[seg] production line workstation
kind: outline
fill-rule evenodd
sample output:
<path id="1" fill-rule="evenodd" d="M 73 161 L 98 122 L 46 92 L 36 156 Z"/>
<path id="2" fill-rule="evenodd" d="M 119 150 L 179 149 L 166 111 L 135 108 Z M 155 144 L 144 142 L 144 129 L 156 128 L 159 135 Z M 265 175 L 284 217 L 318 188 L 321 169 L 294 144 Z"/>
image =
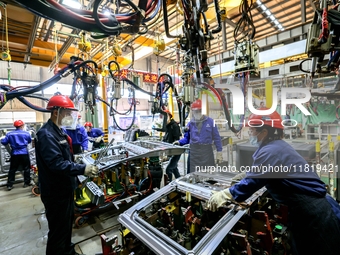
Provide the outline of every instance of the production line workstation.
<path id="1" fill-rule="evenodd" d="M 226 254 L 239 255 L 243 254 L 252 255 L 291 255 L 288 215 L 288 206 L 276 203 L 264 186 L 241 203 L 229 200 L 216 211 L 208 210 L 207 205 L 214 191 L 226 190 L 240 180 L 234 179 L 238 172 L 192 172 L 166 183 L 163 171 L 163 161 L 168 157 L 185 153 L 189 148 L 146 138 L 114 144 L 114 138 L 102 148 L 76 155 L 75 162 L 98 166 L 100 174 L 96 177 L 77 176 L 79 183 L 75 193 L 76 215 L 75 225 L 80 228 L 86 224 L 91 216 L 106 212 L 112 213 L 119 211 L 120 237 L 100 235 L 103 255 L 166 255 L 217 255 Z M 177 37 L 178 46 L 183 53 L 182 59 L 181 94 L 179 94 L 170 74 L 159 74 L 155 92 L 145 91 L 128 78 L 121 76 L 119 61 L 111 60 L 102 70 L 113 84 L 106 90 L 110 93 L 109 100 L 98 96 L 99 79 L 97 75 L 98 65 L 94 60 L 85 60 L 76 56 L 72 57 L 68 65 L 55 71 L 55 75 L 42 84 L 24 89 L 14 88 L 8 85 L 0 85 L 0 110 L 9 100 L 16 99 L 36 111 L 47 112 L 45 108 L 30 103 L 26 98 L 32 94 L 45 89 L 71 74 L 75 75 L 70 98 L 78 107 L 81 103 L 85 105 L 85 111 L 95 114 L 97 104 L 103 104 L 105 109 L 104 122 L 107 127 L 107 120 L 110 116 L 117 125 L 116 115 L 132 113 L 135 119 L 138 100 L 135 95 L 136 89 L 152 97 L 150 113 L 163 115 L 163 124 L 156 131 L 166 132 L 167 116 L 165 111 L 168 106 L 174 109 L 173 101 L 166 103 L 163 96 L 169 91 L 173 92 L 177 107 L 180 126 L 184 132 L 190 112 L 190 106 L 196 99 L 209 92 L 216 96 L 225 116 L 228 131 L 239 135 L 243 126 L 235 127 L 232 123 L 232 118 L 225 90 L 213 84 L 208 63 L 208 53 L 213 35 L 221 31 L 225 11 L 220 9 L 218 0 L 213 1 L 217 24 L 217 28 L 210 29 L 205 16 L 208 9 L 208 2 L 204 0 L 198 1 L 181 1 L 181 7 L 184 11 L 183 34 Z M 126 1 L 133 11 L 132 15 L 112 15 L 112 19 L 104 19 L 101 13 L 106 8 L 100 8 L 101 0 L 94 0 L 93 12 L 85 11 L 66 17 L 60 4 L 53 0 L 41 1 L 13 0 L 42 16 L 56 20 L 81 30 L 97 33 L 101 33 L 105 36 L 118 36 L 122 31 L 132 35 L 145 32 L 146 24 L 155 17 L 162 3 L 165 34 L 171 39 L 168 21 L 168 8 L 175 2 L 163 0 L 146 1 L 140 0 L 138 6 L 130 1 Z M 255 29 L 247 1 L 241 1 L 242 17 L 240 23 L 248 23 L 248 33 L 239 23 L 235 29 L 234 65 L 235 69 L 234 75 L 241 79 L 240 85 L 245 103 L 250 74 L 259 75 L 259 47 L 254 43 Z M 307 40 L 306 51 L 312 61 L 311 70 L 305 71 L 313 79 L 316 73 L 321 72 L 320 63 L 325 55 L 337 48 L 331 43 L 332 38 L 325 35 L 325 17 L 316 12 Z M 329 165 L 338 166 L 340 162 L 339 142 L 335 143 L 329 139 L 324 144 L 307 142 L 289 142 L 292 146 L 309 164 L 319 166 Z M 228 142 L 228 164 L 239 170 L 241 166 L 251 166 L 256 147 L 246 142 L 234 143 Z M 324 179 L 333 198 L 340 200 L 339 171 L 325 171 L 325 175 L 320 174 Z M 127 87 L 129 108 L 127 112 L 122 113 L 117 110 L 117 103 L 122 97 L 122 84 Z M 3 146 L 0 152 L 2 174 L 8 170 L 8 154 Z M 328 1 L 320 1 L 319 12 L 326 12 Z M 81 46 L 84 50 L 88 45 L 83 36 Z M 32 193 L 39 195 L 37 182 Z M 331 93 L 340 90 L 340 81 Z M 133 121 L 129 127 L 120 129 L 125 132 L 132 127 Z M 84 15 L 87 19 L 79 20 L 79 15 Z M 92 20 L 90 26 L 83 20 Z M 32 171 L 32 176 L 36 177 L 37 171 Z M 49 101 L 43 97 L 35 96 L 42 100 Z M 317 40 L 321 35 L 323 42 Z M 34 155 L 30 155 L 33 163 Z"/>

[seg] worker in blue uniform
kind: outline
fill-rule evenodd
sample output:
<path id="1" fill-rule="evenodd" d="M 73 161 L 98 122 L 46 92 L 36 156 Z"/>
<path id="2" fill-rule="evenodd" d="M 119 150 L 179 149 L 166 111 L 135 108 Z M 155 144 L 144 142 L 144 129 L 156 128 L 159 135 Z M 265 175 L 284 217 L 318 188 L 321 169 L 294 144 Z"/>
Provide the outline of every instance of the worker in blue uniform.
<path id="1" fill-rule="evenodd" d="M 13 189 L 13 185 L 15 180 L 15 173 L 18 169 L 22 168 L 23 173 L 24 177 L 24 188 L 30 186 L 31 181 L 30 174 L 30 161 L 28 149 L 27 147 L 30 142 L 31 144 L 31 138 L 30 133 L 24 130 L 25 124 L 22 120 L 17 120 L 14 122 L 14 126 L 17 129 L 6 134 L 6 136 L 1 140 L 1 144 L 5 145 L 10 145 L 11 149 L 10 168 L 8 173 L 7 188 L 9 191 Z"/>
<path id="2" fill-rule="evenodd" d="M 181 132 L 179 124 L 173 119 L 172 113 L 168 110 L 167 109 L 163 111 L 167 114 L 166 132 L 163 138 L 163 142 L 171 143 L 171 144 L 179 140 L 181 136 Z M 172 180 L 172 175 L 176 176 L 175 177 L 175 178 L 179 178 L 180 176 L 178 168 L 178 161 L 180 160 L 181 154 L 177 155 L 173 155 L 170 159 L 166 168 L 166 173 L 168 177 L 168 181 L 171 182 Z"/>
<path id="3" fill-rule="evenodd" d="M 89 136 L 89 141 L 93 143 L 92 150 L 98 149 L 104 146 L 104 140 L 103 142 L 104 132 L 98 128 L 93 128 L 93 124 L 90 122 L 86 122 L 84 125 L 85 128 L 87 132 L 88 138 Z"/>
<path id="4" fill-rule="evenodd" d="M 50 119 L 40 128 L 36 135 L 35 147 L 37 167 L 39 172 L 38 176 L 39 180 L 40 196 L 44 206 L 49 229 L 46 251 L 46 255 L 56 255 L 77 254 L 74 249 L 74 245 L 71 243 L 72 229 L 74 217 L 74 190 L 76 187 L 76 175 L 85 175 L 89 177 L 96 177 L 98 174 L 98 167 L 91 164 L 79 164 L 74 162 L 74 156 L 72 153 L 72 143 L 70 137 L 60 128 L 63 126 L 71 126 L 76 119 L 75 115 L 77 111 L 69 97 L 62 95 L 54 95 L 48 102 L 46 109 L 51 111 Z"/>
<path id="5" fill-rule="evenodd" d="M 65 133 L 67 133 L 70 137 L 72 139 L 72 143 L 73 153 L 76 154 L 80 154 L 88 151 L 88 143 L 89 141 L 88 136 L 86 130 L 79 122 L 80 118 L 81 120 L 81 116 L 82 115 L 78 114 L 78 121 L 75 127 L 76 128 L 70 127 L 65 127 Z"/>
<path id="6" fill-rule="evenodd" d="M 332 255 L 339 254 L 340 248 L 340 208 L 336 201 L 326 193 L 326 187 L 312 167 L 309 166 L 305 159 L 296 152 L 289 144 L 282 140 L 283 134 L 283 129 L 281 116 L 276 112 L 269 115 L 257 115 L 253 114 L 249 116 L 248 122 L 250 126 L 249 130 L 250 142 L 258 148 L 253 155 L 253 166 L 246 171 L 245 178 L 231 187 L 213 194 L 208 202 L 207 208 L 214 211 L 228 200 L 233 200 L 237 202 L 242 202 L 248 198 L 259 189 L 265 186 L 272 197 L 276 202 L 288 206 L 289 216 L 288 220 L 292 239 L 292 247 L 294 255 L 303 255 L 307 254 L 320 255 Z M 267 108 L 262 108 L 259 110 L 267 110 Z"/>
<path id="7" fill-rule="evenodd" d="M 208 116 L 202 115 L 202 103 L 200 99 L 198 99 L 191 104 L 192 119 L 190 121 L 187 126 L 187 131 L 182 139 L 174 143 L 180 145 L 190 144 L 190 150 L 188 162 L 188 166 L 187 173 L 198 171 L 207 171 L 210 166 L 214 167 L 215 163 L 212 144 L 213 145 L 214 143 L 217 151 L 216 155 L 216 159 L 217 163 L 223 162 L 222 148 L 222 144 L 218 129 L 214 122 L 214 120 Z"/>

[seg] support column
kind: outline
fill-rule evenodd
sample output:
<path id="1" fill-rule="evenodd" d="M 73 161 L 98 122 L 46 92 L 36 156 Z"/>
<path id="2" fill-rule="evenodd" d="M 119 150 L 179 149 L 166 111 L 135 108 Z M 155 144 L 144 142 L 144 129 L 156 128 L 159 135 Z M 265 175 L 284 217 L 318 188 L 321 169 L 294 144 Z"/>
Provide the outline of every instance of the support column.
<path id="1" fill-rule="evenodd" d="M 108 118 L 107 105 L 103 103 L 101 103 L 101 104 L 103 108 L 103 123 L 104 141 L 106 143 L 108 143 Z M 100 82 L 100 86 L 102 89 L 102 97 L 105 101 L 107 100 L 107 96 L 106 87 L 105 81 L 103 76 L 101 76 Z"/>
<path id="2" fill-rule="evenodd" d="M 273 92 L 273 88 L 272 84 L 273 86 L 272 80 L 265 80 L 265 88 L 266 102 L 266 106 L 267 108 L 271 108 L 273 102 L 273 98 L 272 94 Z"/>

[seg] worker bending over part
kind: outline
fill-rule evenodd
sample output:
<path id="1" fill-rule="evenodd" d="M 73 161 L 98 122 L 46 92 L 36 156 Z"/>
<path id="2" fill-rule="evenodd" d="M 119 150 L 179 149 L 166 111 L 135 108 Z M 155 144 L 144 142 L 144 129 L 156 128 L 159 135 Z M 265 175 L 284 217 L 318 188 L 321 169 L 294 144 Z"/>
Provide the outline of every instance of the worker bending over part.
<path id="1" fill-rule="evenodd" d="M 85 129 L 86 129 L 89 141 L 93 143 L 92 150 L 98 149 L 104 146 L 104 143 L 103 139 L 104 135 L 103 131 L 98 128 L 93 128 L 93 124 L 90 122 L 86 122 L 84 125 Z"/>
<path id="2" fill-rule="evenodd" d="M 213 194 L 208 203 L 208 209 L 214 211 L 230 200 L 238 202 L 242 202 L 248 198 L 259 189 L 265 186 L 272 197 L 276 202 L 288 206 L 288 219 L 292 242 L 293 255 L 337 255 L 340 251 L 340 208 L 336 201 L 326 193 L 326 187 L 312 167 L 309 166 L 305 159 L 296 152 L 289 144 L 282 140 L 283 136 L 283 129 L 281 117 L 276 111 L 269 115 L 260 115 L 250 114 L 248 121 L 252 126 L 249 129 L 250 142 L 259 148 L 253 153 L 253 164 L 251 170 L 246 172 L 246 177 L 231 187 Z M 270 171 L 269 167 L 285 167 L 291 171 Z M 267 108 L 262 108 L 259 110 L 267 110 Z M 264 166 L 268 167 L 264 170 Z"/>

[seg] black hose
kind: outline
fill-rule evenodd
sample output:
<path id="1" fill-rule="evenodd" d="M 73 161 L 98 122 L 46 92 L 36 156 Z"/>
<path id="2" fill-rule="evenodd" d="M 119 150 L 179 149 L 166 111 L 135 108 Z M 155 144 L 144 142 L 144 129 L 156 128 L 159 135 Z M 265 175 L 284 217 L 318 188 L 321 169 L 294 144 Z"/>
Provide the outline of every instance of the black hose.
<path id="1" fill-rule="evenodd" d="M 175 36 L 170 34 L 168 19 L 167 4 L 167 0 L 162 0 L 163 8 L 163 13 L 164 27 L 166 35 L 169 38 L 179 38 L 179 36 Z"/>
<path id="2" fill-rule="evenodd" d="M 218 27 L 212 30 L 212 34 L 219 33 L 222 29 L 221 10 L 220 12 L 219 6 L 219 2 L 218 0 L 214 0 L 215 9 L 217 24 L 218 22 Z"/>
<path id="3" fill-rule="evenodd" d="M 305 73 L 310 73 L 309 69 L 308 71 L 303 69 L 302 66 L 302 64 L 306 61 L 312 61 L 312 59 L 310 58 L 306 58 L 308 59 L 304 59 L 304 60 L 300 62 L 299 66 L 299 70 Z"/>
<path id="4" fill-rule="evenodd" d="M 123 78 L 122 81 L 124 81 L 128 83 L 130 85 L 136 89 L 141 91 L 142 92 L 151 96 L 155 96 L 154 94 L 145 90 L 141 88 L 130 80 L 126 78 Z"/>
<path id="5" fill-rule="evenodd" d="M 118 21 L 116 20 L 115 16 L 109 16 L 113 19 L 113 23 L 116 23 L 116 27 L 109 27 L 102 23 L 99 17 L 98 11 L 99 5 L 103 0 L 95 0 L 93 8 L 93 16 L 96 22 L 96 23 L 100 29 L 110 34 L 111 35 L 118 35 L 122 31 L 122 27 Z"/>

